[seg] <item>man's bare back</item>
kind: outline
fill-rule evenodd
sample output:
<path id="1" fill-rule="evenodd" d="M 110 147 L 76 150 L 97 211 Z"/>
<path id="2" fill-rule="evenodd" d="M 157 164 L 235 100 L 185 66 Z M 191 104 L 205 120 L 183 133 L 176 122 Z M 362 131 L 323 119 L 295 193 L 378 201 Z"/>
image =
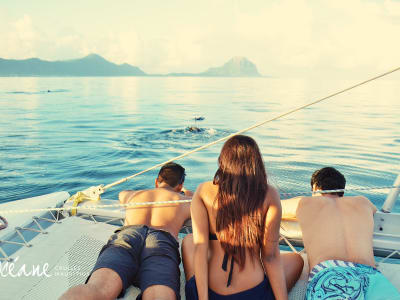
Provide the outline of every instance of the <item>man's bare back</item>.
<path id="1" fill-rule="evenodd" d="M 308 280 L 305 299 L 399 299 L 400 295 L 395 287 L 375 267 L 373 251 L 373 235 L 374 221 L 373 216 L 377 208 L 366 198 L 362 196 L 348 197 L 343 197 L 346 181 L 344 175 L 334 168 L 326 167 L 314 172 L 310 182 L 313 193 L 313 197 L 299 197 L 282 201 L 282 219 L 292 220 L 296 218 L 300 225 L 305 249 L 307 253 L 310 270 Z"/>
<path id="2" fill-rule="evenodd" d="M 157 229 L 161 229 L 170 232 L 177 239 L 178 234 L 185 221 L 190 218 L 190 203 L 175 203 L 173 204 L 161 204 L 141 206 L 135 206 L 126 209 L 125 226 L 130 225 L 145 225 Z M 160 184 L 157 188 L 148 190 L 134 191 L 129 191 L 129 190 L 120 192 L 119 197 L 121 203 L 131 203 L 154 202 L 184 200 L 190 199 L 190 194 L 189 190 L 185 195 L 178 193 L 168 186 L 164 184 Z"/>
<path id="3" fill-rule="evenodd" d="M 307 252 L 310 269 L 317 264 L 323 261 L 334 259 L 375 266 L 373 251 L 372 239 L 374 224 L 373 215 L 376 210 L 375 206 L 366 198 L 361 196 L 351 197 L 340 197 L 333 195 L 325 195 L 327 196 L 300 197 L 296 214 L 303 233 L 303 241 Z"/>
<path id="4" fill-rule="evenodd" d="M 180 261 L 179 244 L 177 240 L 178 234 L 184 222 L 190 218 L 190 203 L 176 203 L 172 204 L 160 204 L 135 206 L 126 209 L 125 226 L 116 230 L 102 249 L 90 275 L 87 280 L 87 284 L 79 285 L 71 288 L 63 294 L 61 299 L 114 299 L 123 295 L 129 286 L 133 285 L 141 289 L 143 299 L 163 299 L 174 300 L 180 298 L 180 274 L 179 267 Z M 136 191 L 123 191 L 118 195 L 121 203 L 160 202 L 190 199 L 193 193 L 184 189 L 185 170 L 181 165 L 171 162 L 164 165 L 160 170 L 155 182 L 155 189 Z"/>

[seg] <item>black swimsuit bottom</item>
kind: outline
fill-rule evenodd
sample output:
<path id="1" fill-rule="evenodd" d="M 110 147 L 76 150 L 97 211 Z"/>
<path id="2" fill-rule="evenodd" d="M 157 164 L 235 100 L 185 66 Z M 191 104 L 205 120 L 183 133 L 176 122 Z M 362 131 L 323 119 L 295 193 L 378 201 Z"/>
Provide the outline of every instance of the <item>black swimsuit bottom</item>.
<path id="1" fill-rule="evenodd" d="M 228 276 L 227 287 L 229 287 L 231 283 L 232 278 L 232 274 L 234 265 L 234 260 L 232 256 L 231 258 L 231 264 L 229 274 Z M 227 267 L 229 256 L 226 252 L 224 255 L 224 256 L 222 264 L 222 268 L 225 272 L 227 271 Z M 212 233 L 209 233 L 209 240 L 218 240 L 216 234 Z"/>

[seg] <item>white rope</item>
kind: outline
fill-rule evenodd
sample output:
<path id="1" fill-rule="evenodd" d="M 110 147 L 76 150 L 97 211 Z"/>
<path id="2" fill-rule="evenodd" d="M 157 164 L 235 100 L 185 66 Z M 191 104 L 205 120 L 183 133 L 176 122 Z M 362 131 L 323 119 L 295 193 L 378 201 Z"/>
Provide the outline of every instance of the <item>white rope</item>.
<path id="1" fill-rule="evenodd" d="M 236 135 L 242 134 L 255 128 L 284 117 L 298 111 L 333 97 L 340 94 L 348 91 L 372 81 L 380 78 L 400 70 L 400 66 L 390 71 L 381 74 L 352 86 L 331 94 L 327 96 L 287 112 L 270 119 L 268 119 L 241 130 L 229 135 L 192 150 L 170 159 L 166 161 L 155 165 L 142 171 L 107 185 L 103 187 L 103 192 L 107 189 L 125 182 L 147 172 L 162 166 L 167 163 L 181 159 L 189 155 L 209 147 L 226 140 Z"/>
<path id="2" fill-rule="evenodd" d="M 145 202 L 118 203 L 113 204 L 95 205 L 72 207 L 39 208 L 29 209 L 7 210 L 1 210 L 0 214 L 4 215 L 7 214 L 18 214 L 36 212 L 63 211 L 68 211 L 74 209 L 80 210 L 78 209 L 96 210 L 102 208 L 119 208 L 123 207 L 144 206 L 160 205 L 165 204 L 170 204 L 187 203 L 191 202 L 191 199 L 186 200 L 175 200 L 167 201 Z M 325 190 L 321 191 L 317 191 L 314 193 L 323 193 L 344 192 L 349 191 L 372 190 L 398 188 L 398 186 L 385 186 L 383 187 L 357 188 L 349 189 Z M 311 192 L 295 192 L 291 193 L 281 193 L 281 195 L 289 195 L 311 194 Z"/>
<path id="3" fill-rule="evenodd" d="M 340 192 L 359 191 L 378 190 L 390 189 L 394 188 L 398 188 L 398 186 L 384 186 L 380 187 L 373 187 L 359 188 L 345 189 L 325 190 L 321 190 L 306 192 L 300 192 L 282 193 L 279 194 L 283 195 L 289 195 L 287 196 L 294 195 L 304 195 L 320 193 L 331 193 Z"/>
<path id="4" fill-rule="evenodd" d="M 98 205 L 93 205 L 73 207 L 66 207 L 44 208 L 29 209 L 9 210 L 4 210 L 0 211 L 1 214 L 15 214 L 35 212 L 61 211 L 68 211 L 74 209 L 80 210 L 78 209 L 96 210 L 102 208 L 111 208 L 116 207 L 114 208 L 137 206 L 144 206 L 148 205 L 149 206 L 154 205 L 169 204 L 186 203 L 191 202 L 191 198 L 187 200 L 176 200 L 166 201 L 148 202 L 126 203 L 121 203 Z"/>
<path id="5" fill-rule="evenodd" d="M 311 106 L 328 99 L 340 94 L 344 93 L 355 88 L 400 70 L 400 66 L 394 69 L 364 81 L 352 86 L 331 94 L 327 96 L 287 112 L 279 115 L 273 118 L 265 120 L 251 126 L 224 137 L 192 150 L 170 159 L 164 162 L 155 165 L 142 171 L 105 186 L 101 185 L 97 187 L 88 188 L 89 190 L 93 188 L 98 190 L 94 193 L 98 196 L 106 191 L 107 189 L 127 181 L 142 174 L 157 168 L 167 163 L 181 159 L 191 154 L 207 148 L 211 146 L 226 140 L 232 137 L 246 132 L 270 122 L 277 120 L 293 113 Z M 32 212 L 55 211 L 62 211 L 66 208 L 49 208 L 45 209 L 37 208 L 39 209 L 21 210 L 10 210 L 0 211 L 0 213 L 21 213 Z M 104 207 L 114 207 L 112 206 L 101 206 Z M 100 208 L 100 205 L 95 207 Z M 70 209 L 75 209 L 73 208 L 67 208 Z"/>

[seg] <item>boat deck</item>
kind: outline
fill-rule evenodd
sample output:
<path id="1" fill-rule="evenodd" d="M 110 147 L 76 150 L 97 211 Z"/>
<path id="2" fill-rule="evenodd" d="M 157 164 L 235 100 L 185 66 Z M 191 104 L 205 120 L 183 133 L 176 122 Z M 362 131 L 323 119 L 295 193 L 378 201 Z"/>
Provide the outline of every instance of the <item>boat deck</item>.
<path id="1" fill-rule="evenodd" d="M 14 260 L 18 257 L 13 270 L 18 270 L 25 264 L 27 272 L 34 266 L 43 266 L 48 263 L 47 276 L 35 276 L 14 278 L 9 276 L 1 279 L 2 286 L 7 286 L 0 295 L 0 299 L 56 299 L 69 288 L 78 284 L 84 283 L 96 260 L 100 250 L 117 226 L 101 222 L 97 222 L 79 217 L 68 217 L 46 229 L 47 234 L 40 234 L 30 241 L 31 247 L 22 247 L 12 255 Z M 378 267 L 392 282 L 396 287 L 400 289 L 400 265 L 383 263 Z M 300 279 L 290 293 L 289 299 L 293 300 L 304 299 L 305 288 L 308 268 L 306 263 Z M 136 299 L 139 290 L 132 287 L 127 292 L 123 299 Z M 184 278 L 182 274 L 181 283 L 181 292 L 184 300 Z"/>

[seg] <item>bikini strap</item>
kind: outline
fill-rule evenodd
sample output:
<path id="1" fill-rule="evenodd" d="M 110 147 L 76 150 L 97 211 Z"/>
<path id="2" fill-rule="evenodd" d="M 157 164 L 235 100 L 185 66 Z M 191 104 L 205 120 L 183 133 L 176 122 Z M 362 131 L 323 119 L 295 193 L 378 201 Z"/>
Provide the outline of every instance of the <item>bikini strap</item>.
<path id="1" fill-rule="evenodd" d="M 209 240 L 218 240 L 216 234 L 212 233 L 209 233 Z"/>
<path id="2" fill-rule="evenodd" d="M 227 287 L 229 287 L 231 283 L 233 270 L 234 264 L 234 260 L 232 256 L 231 259 L 231 264 L 230 271 L 228 277 Z"/>
<path id="3" fill-rule="evenodd" d="M 227 287 L 229 287 L 231 283 L 233 270 L 234 262 L 234 260 L 232 256 L 231 259 L 231 264 L 229 274 L 228 276 Z M 227 272 L 227 268 L 229 257 L 229 255 L 225 253 L 224 256 L 222 264 L 222 269 L 226 272 Z M 218 240 L 216 234 L 212 233 L 209 233 L 209 240 Z"/>
<path id="4" fill-rule="evenodd" d="M 229 274 L 228 276 L 227 287 L 229 287 L 231 283 L 233 270 L 234 264 L 234 260 L 232 255 L 231 260 L 231 264 Z M 227 267 L 229 256 L 228 254 L 224 254 L 223 262 L 222 264 L 222 268 L 225 272 L 227 271 Z"/>
<path id="5" fill-rule="evenodd" d="M 222 268 L 226 273 L 227 269 L 227 265 L 229 256 L 226 254 L 225 254 L 223 258 Z"/>

